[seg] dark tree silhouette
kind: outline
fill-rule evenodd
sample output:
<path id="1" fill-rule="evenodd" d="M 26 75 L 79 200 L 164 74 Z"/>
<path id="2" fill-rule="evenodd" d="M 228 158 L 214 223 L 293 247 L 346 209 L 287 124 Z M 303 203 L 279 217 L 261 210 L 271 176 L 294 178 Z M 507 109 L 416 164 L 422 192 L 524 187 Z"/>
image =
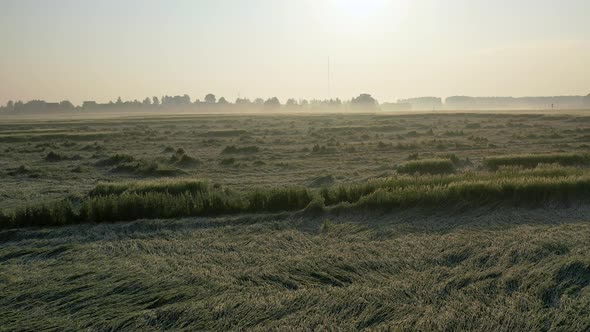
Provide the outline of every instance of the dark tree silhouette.
<path id="1" fill-rule="evenodd" d="M 159 100 L 155 95 L 152 99 L 152 103 L 154 106 L 158 106 L 160 105 L 160 101 Z"/>
<path id="2" fill-rule="evenodd" d="M 362 109 L 373 109 L 377 108 L 378 104 L 376 100 L 369 94 L 362 94 L 357 97 L 352 99 L 351 101 L 351 105 L 353 108 Z"/>
<path id="3" fill-rule="evenodd" d="M 215 95 L 210 93 L 205 96 L 205 102 L 209 104 L 215 104 L 216 102 L 216 97 Z"/>
<path id="4" fill-rule="evenodd" d="M 292 108 L 298 106 L 298 104 L 296 100 L 292 98 L 287 100 L 286 105 L 287 107 L 291 107 Z"/>
<path id="5" fill-rule="evenodd" d="M 19 111 L 23 109 L 24 105 L 24 103 L 23 102 L 19 100 L 14 103 L 14 109 L 15 111 Z"/>
<path id="6" fill-rule="evenodd" d="M 165 96 L 163 97 L 161 102 L 162 106 L 169 106 L 173 107 L 180 106 L 186 106 L 191 104 L 190 96 L 185 94 L 186 95 L 180 96 L 175 96 L 169 97 L 171 96 Z"/>
<path id="7" fill-rule="evenodd" d="M 222 97 L 218 100 L 218 104 L 225 105 L 226 105 L 230 103 L 223 97 Z"/>
<path id="8" fill-rule="evenodd" d="M 248 99 L 246 98 L 237 98 L 235 102 L 236 105 L 249 105 L 253 103 Z"/>
<path id="9" fill-rule="evenodd" d="M 264 106 L 267 108 L 275 109 L 280 107 L 281 105 L 281 104 L 277 97 L 273 97 L 268 99 L 264 102 Z"/>
<path id="10" fill-rule="evenodd" d="M 75 108 L 73 104 L 69 101 L 68 100 L 64 100 L 59 103 L 60 108 L 63 110 L 73 110 Z"/>

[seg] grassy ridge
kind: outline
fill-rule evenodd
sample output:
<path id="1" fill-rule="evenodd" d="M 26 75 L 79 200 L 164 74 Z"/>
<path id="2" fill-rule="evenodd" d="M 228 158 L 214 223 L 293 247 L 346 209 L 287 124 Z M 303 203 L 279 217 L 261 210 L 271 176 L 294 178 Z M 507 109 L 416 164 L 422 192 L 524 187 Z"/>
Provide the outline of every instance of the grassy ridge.
<path id="1" fill-rule="evenodd" d="M 173 194 L 188 193 L 197 194 L 209 190 L 210 186 L 208 182 L 206 181 L 192 179 L 176 180 L 165 179 L 167 180 L 149 181 L 123 182 L 119 183 L 99 183 L 89 194 L 89 196 L 99 196 L 120 195 L 125 193 L 130 194 L 157 193 L 168 193 Z"/>
<path id="2" fill-rule="evenodd" d="M 590 165 L 590 154 L 562 153 L 556 153 L 554 154 L 545 154 L 511 155 L 485 158 L 483 164 L 488 169 L 493 170 L 497 170 L 502 167 L 517 166 L 525 168 L 534 168 L 541 164 L 558 164 L 562 166 L 586 166 Z"/>
<path id="3" fill-rule="evenodd" d="M 492 203 L 503 203 L 519 205 L 543 204 L 550 201 L 569 202 L 582 199 L 590 193 L 590 172 L 584 169 L 566 168 L 553 166 L 530 170 L 508 169 L 492 173 L 474 172 L 452 175 L 399 176 L 357 184 L 326 187 L 319 190 L 301 187 L 254 188 L 247 191 L 235 191 L 200 180 L 168 180 L 99 184 L 90 193 L 75 204 L 65 201 L 17 209 L 4 218 L 3 227 L 21 227 L 71 224 L 85 222 L 105 222 L 231 214 L 288 211 L 298 211 L 310 206 L 324 208 L 343 204 L 355 208 L 387 209 L 421 206 L 444 206 L 465 205 L 474 206 Z"/>

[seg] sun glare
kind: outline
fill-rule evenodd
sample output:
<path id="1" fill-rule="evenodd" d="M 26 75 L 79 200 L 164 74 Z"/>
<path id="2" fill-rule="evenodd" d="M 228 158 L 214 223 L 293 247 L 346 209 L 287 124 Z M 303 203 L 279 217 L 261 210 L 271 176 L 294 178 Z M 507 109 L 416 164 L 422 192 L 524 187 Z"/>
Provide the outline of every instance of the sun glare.
<path id="1" fill-rule="evenodd" d="M 376 14 L 381 10 L 384 9 L 384 5 L 386 4 L 386 0 L 331 0 L 333 3 L 333 7 L 337 9 L 340 13 L 350 17 L 351 18 L 363 19 L 368 18 Z"/>

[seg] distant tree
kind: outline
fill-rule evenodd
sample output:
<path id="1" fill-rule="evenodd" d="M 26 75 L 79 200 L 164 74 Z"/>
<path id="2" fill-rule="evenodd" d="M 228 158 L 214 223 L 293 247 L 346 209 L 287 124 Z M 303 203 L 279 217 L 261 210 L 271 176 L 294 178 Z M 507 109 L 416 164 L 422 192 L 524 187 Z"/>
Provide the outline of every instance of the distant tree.
<path id="1" fill-rule="evenodd" d="M 334 106 L 338 107 L 342 105 L 342 101 L 338 98 L 334 99 L 330 99 L 328 102 L 330 106 Z"/>
<path id="2" fill-rule="evenodd" d="M 585 106 L 590 107 L 590 94 L 588 94 L 588 95 L 584 97 L 584 102 Z"/>
<path id="3" fill-rule="evenodd" d="M 216 97 L 215 95 L 210 93 L 205 96 L 205 102 L 209 104 L 215 104 L 216 102 Z"/>
<path id="4" fill-rule="evenodd" d="M 14 111 L 19 111 L 23 110 L 24 106 L 24 103 L 23 102 L 19 100 L 20 101 L 15 102 L 14 105 Z"/>
<path id="5" fill-rule="evenodd" d="M 152 99 L 152 103 L 154 106 L 158 106 L 160 105 L 160 101 L 159 101 L 158 97 L 154 96 Z"/>
<path id="6" fill-rule="evenodd" d="M 190 96 L 185 94 L 186 95 L 180 96 L 167 96 L 162 97 L 161 104 L 162 106 L 171 107 L 177 107 L 186 106 L 191 104 Z"/>
<path id="7" fill-rule="evenodd" d="M 264 106 L 267 108 L 275 109 L 280 107 L 281 105 L 281 104 L 277 97 L 273 97 L 268 99 L 264 102 Z"/>
<path id="8" fill-rule="evenodd" d="M 254 104 L 261 106 L 264 104 L 264 100 L 261 98 L 257 98 L 254 100 Z"/>
<path id="9" fill-rule="evenodd" d="M 351 101 L 351 105 L 353 108 L 362 109 L 373 109 L 377 108 L 378 104 L 378 102 L 369 94 L 362 94 L 357 97 L 352 99 Z"/>
<path id="10" fill-rule="evenodd" d="M 223 97 L 222 97 L 218 100 L 218 104 L 223 105 L 227 105 L 230 103 Z"/>
<path id="11" fill-rule="evenodd" d="M 73 110 L 75 108 L 73 104 L 69 101 L 68 100 L 64 100 L 59 103 L 61 109 L 68 110 Z"/>
<path id="12" fill-rule="evenodd" d="M 148 97 L 147 97 L 143 100 L 142 104 L 145 106 L 150 106 L 152 103 L 150 98 Z"/>
<path id="13" fill-rule="evenodd" d="M 118 105 L 124 104 L 123 103 L 121 97 L 118 97 L 116 103 Z"/>
<path id="14" fill-rule="evenodd" d="M 292 98 L 290 99 L 288 99 L 286 103 L 286 106 L 292 108 L 298 106 L 298 104 L 296 100 Z"/>
<path id="15" fill-rule="evenodd" d="M 237 98 L 235 102 L 236 105 L 250 105 L 252 103 L 249 99 L 245 98 Z"/>
<path id="16" fill-rule="evenodd" d="M 10 99 L 7 103 L 6 108 L 7 111 L 13 111 L 14 109 L 14 102 L 11 100 Z"/>
<path id="17" fill-rule="evenodd" d="M 301 100 L 299 104 L 303 107 L 307 107 L 309 104 L 309 103 L 306 99 L 302 99 L 304 100 Z"/>

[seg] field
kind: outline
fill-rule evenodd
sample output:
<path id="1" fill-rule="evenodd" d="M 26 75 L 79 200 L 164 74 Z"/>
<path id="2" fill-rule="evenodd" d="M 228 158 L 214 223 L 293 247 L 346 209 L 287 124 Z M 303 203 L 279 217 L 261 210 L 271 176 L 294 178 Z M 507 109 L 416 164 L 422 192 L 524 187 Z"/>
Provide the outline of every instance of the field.
<path id="1" fill-rule="evenodd" d="M 485 113 L 319 114 L 182 115 L 59 119 L 0 119 L 0 308 L 0 326 L 5 330 L 220 330 L 385 329 L 404 330 L 553 331 L 590 329 L 590 253 L 587 245 L 590 235 L 590 117 L 583 114 L 493 114 Z"/>

